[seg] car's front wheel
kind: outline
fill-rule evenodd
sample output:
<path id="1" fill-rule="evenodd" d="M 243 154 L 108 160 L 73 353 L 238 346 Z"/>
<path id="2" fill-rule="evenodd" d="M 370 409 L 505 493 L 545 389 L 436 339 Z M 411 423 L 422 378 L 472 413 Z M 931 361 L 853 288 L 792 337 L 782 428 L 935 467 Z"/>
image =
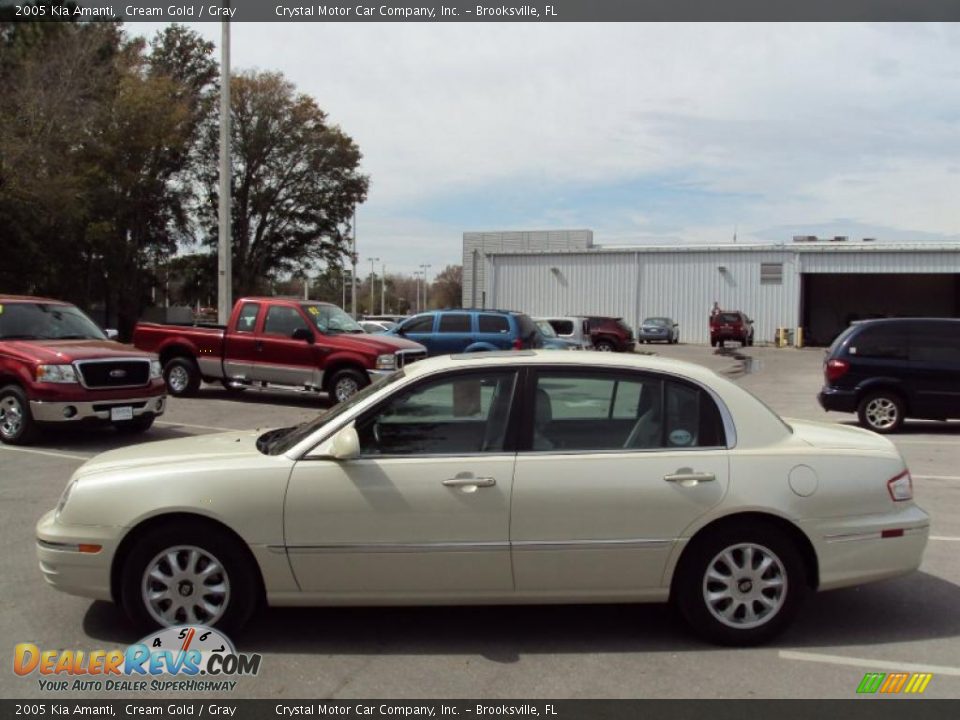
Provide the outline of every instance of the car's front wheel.
<path id="1" fill-rule="evenodd" d="M 904 405 L 902 399 L 895 393 L 888 391 L 878 391 L 867 395 L 861 401 L 858 407 L 858 417 L 861 424 L 868 429 L 880 433 L 891 433 L 897 431 L 902 425 L 904 418 Z"/>
<path id="2" fill-rule="evenodd" d="M 18 385 L 8 385 L 0 389 L 0 442 L 13 445 L 27 445 L 34 441 L 40 432 L 30 410 L 29 400 L 23 390 Z"/>
<path id="3" fill-rule="evenodd" d="M 164 365 L 163 375 L 169 393 L 176 397 L 188 397 L 197 393 L 201 383 L 201 376 L 196 362 L 190 357 L 179 356 L 171 359 Z"/>
<path id="4" fill-rule="evenodd" d="M 124 562 L 122 573 L 121 603 L 129 616 L 140 628 L 163 627 L 187 624 L 197 624 L 229 630 L 237 630 L 247 621 L 257 604 L 260 585 L 259 577 L 234 538 L 216 527 L 189 523 L 172 523 L 152 528 L 139 538 Z"/>
<path id="5" fill-rule="evenodd" d="M 794 543 L 778 528 L 762 524 L 740 528 L 729 526 L 694 540 L 679 568 L 673 598 L 683 616 L 696 632 L 709 641 L 725 645 L 746 646 L 765 642 L 786 628 L 794 617 L 809 589 L 803 560 Z"/>
<path id="6" fill-rule="evenodd" d="M 369 383 L 369 380 L 363 372 L 350 368 L 345 368 L 336 372 L 330 380 L 328 387 L 328 391 L 332 399 L 338 403 L 343 402 L 355 394 Z"/>

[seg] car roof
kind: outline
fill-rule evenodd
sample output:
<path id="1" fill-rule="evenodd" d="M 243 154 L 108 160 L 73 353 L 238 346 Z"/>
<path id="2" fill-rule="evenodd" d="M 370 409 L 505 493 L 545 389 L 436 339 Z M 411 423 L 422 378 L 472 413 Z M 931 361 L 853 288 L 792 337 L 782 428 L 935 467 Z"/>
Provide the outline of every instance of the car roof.
<path id="1" fill-rule="evenodd" d="M 44 297 L 0 294 L 0 303 L 13 303 L 17 302 L 42 303 L 66 305 L 70 305 L 71 303 L 61 300 Z"/>
<path id="2" fill-rule="evenodd" d="M 560 353 L 549 350 L 509 350 L 445 355 L 424 359 L 406 366 L 404 372 L 411 377 L 449 369 L 485 368 L 489 369 L 519 365 L 535 365 L 568 366 L 572 368 L 621 368 L 667 372 L 679 372 L 693 379 L 709 381 L 718 377 L 712 370 L 701 365 L 679 360 L 647 355 L 626 353 Z"/>

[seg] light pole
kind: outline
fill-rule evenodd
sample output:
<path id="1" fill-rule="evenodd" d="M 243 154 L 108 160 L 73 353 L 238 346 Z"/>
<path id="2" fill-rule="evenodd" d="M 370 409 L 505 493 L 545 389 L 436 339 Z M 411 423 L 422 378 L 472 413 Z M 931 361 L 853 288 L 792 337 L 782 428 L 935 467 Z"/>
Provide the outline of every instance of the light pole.
<path id="1" fill-rule="evenodd" d="M 379 256 L 374 258 L 370 258 L 371 265 L 370 286 L 370 315 L 374 314 L 375 290 L 375 276 L 374 263 L 380 261 Z"/>
<path id="2" fill-rule="evenodd" d="M 352 316 L 356 321 L 357 317 L 356 292 L 357 294 L 356 269 L 358 257 L 356 250 L 356 206 L 354 206 L 352 233 L 352 261 L 351 284 L 351 294 Z"/>
<path id="3" fill-rule="evenodd" d="M 416 280 L 416 313 L 420 313 L 420 278 L 423 274 L 422 271 L 414 271 L 413 274 Z"/>
<path id="4" fill-rule="evenodd" d="M 385 315 L 385 301 L 386 279 L 385 262 L 382 266 L 381 285 L 381 315 Z"/>
<path id="5" fill-rule="evenodd" d="M 218 274 L 218 322 L 224 325 L 228 322 L 232 308 L 232 261 L 231 226 L 231 166 L 230 143 L 231 136 L 230 97 L 230 22 L 224 19 L 221 25 L 221 83 L 220 106 L 220 144 L 219 197 Z M 229 8 L 229 0 L 224 5 Z"/>
<path id="6" fill-rule="evenodd" d="M 433 267 L 429 264 L 422 264 L 418 266 L 423 270 L 423 302 L 424 310 L 428 309 L 428 299 L 427 294 L 428 290 L 427 279 L 427 269 Z"/>

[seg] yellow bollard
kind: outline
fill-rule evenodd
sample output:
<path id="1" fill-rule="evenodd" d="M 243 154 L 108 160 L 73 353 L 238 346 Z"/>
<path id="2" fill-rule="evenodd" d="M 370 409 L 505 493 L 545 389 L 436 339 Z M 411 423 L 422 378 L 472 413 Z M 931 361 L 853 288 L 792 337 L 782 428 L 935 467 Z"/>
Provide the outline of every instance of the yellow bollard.
<path id="1" fill-rule="evenodd" d="M 803 328 L 798 326 L 795 333 L 795 348 L 804 348 Z"/>

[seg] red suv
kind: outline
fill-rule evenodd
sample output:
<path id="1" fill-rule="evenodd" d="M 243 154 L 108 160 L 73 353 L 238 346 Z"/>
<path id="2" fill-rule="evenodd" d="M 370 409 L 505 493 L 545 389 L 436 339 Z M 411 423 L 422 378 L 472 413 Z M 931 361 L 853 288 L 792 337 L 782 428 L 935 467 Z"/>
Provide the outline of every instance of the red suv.
<path id="1" fill-rule="evenodd" d="M 590 337 L 595 350 L 611 352 L 633 352 L 635 347 L 635 340 L 632 330 L 619 318 L 599 316 L 591 316 L 587 318 Z"/>
<path id="2" fill-rule="evenodd" d="M 743 346 L 753 345 L 754 337 L 753 321 L 744 313 L 740 311 L 719 311 L 710 316 L 710 342 L 713 347 L 719 346 L 724 348 L 724 343 L 729 340 L 738 342 Z"/>

